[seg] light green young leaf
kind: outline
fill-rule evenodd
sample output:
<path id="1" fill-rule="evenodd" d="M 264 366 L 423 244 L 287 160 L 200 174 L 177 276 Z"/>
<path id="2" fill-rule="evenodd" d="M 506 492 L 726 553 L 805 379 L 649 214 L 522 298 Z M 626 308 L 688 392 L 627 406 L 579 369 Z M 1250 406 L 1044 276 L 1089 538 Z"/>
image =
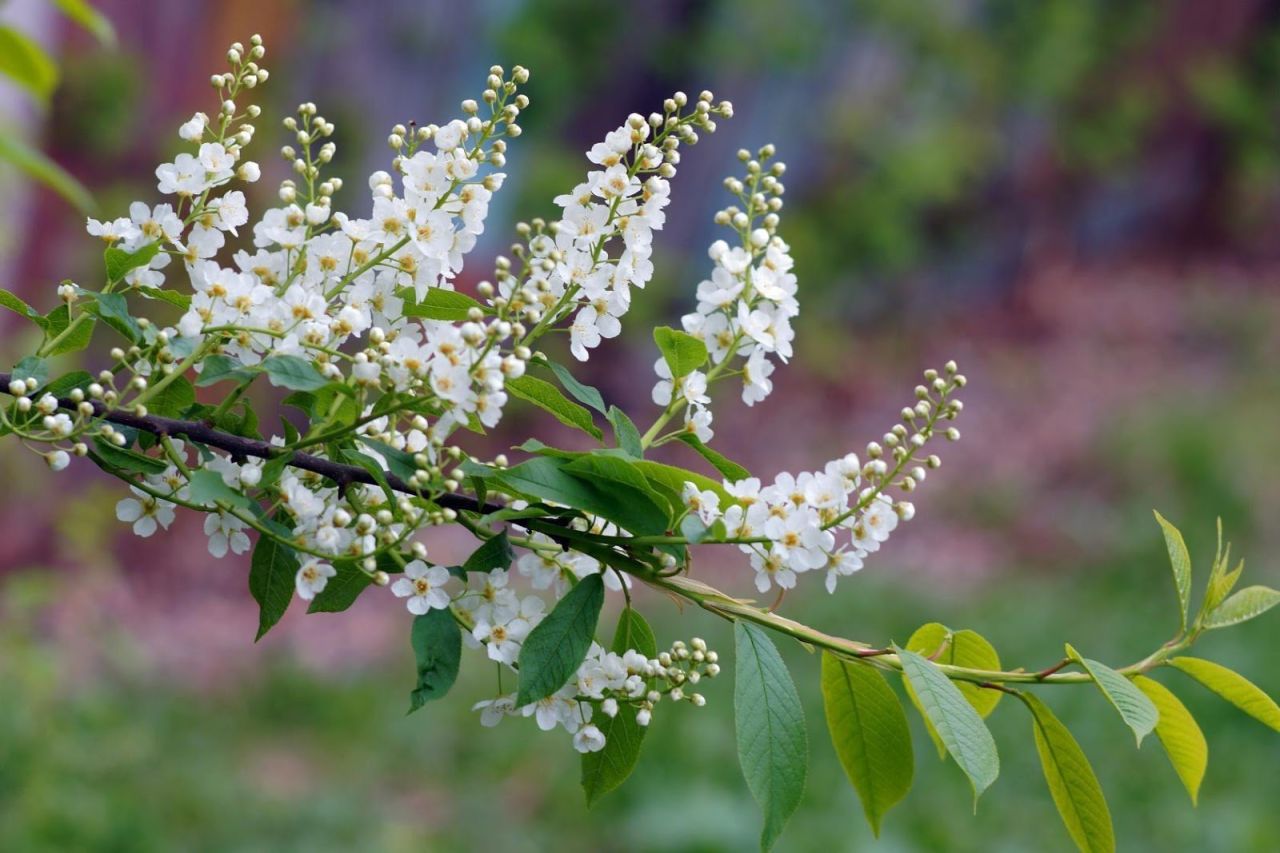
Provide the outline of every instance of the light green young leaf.
<path id="1" fill-rule="evenodd" d="M 102 45 L 109 47 L 114 46 L 116 42 L 115 31 L 108 18 L 96 9 L 86 0 L 54 0 L 55 4 L 64 15 L 93 34 Z"/>
<path id="2" fill-rule="evenodd" d="M 977 632 L 967 629 L 952 631 L 942 623 L 933 622 L 921 626 L 909 639 L 905 647 L 937 663 L 976 669 L 1001 670 L 999 655 L 993 646 Z M 955 682 L 955 686 L 983 719 L 993 711 L 1003 695 L 1000 691 L 985 690 L 970 682 Z M 910 684 L 906 682 L 908 696 L 921 714 L 927 730 L 937 749 L 940 758 L 946 758 L 946 747 L 921 707 L 919 701 Z"/>
<path id="3" fill-rule="evenodd" d="M 594 409 L 602 414 L 607 414 L 607 408 L 602 396 L 598 390 L 577 380 L 569 370 L 564 366 L 548 359 L 543 362 L 555 375 L 568 393 L 580 402 Z"/>
<path id="4" fill-rule="evenodd" d="M 1115 849 L 1115 840 L 1111 817 L 1102 789 L 1087 758 L 1070 732 L 1038 697 L 1025 692 L 1021 697 L 1032 713 L 1034 736 L 1044 775 L 1057 809 L 1072 839 L 1083 853 L 1112 853 Z"/>
<path id="5" fill-rule="evenodd" d="M 612 718 L 599 713 L 593 719 L 599 720 L 598 725 L 606 740 L 603 750 L 583 754 L 581 760 L 581 783 L 589 809 L 601 797 L 620 786 L 629 776 L 638 760 L 647 727 L 641 726 L 636 722 L 636 708 L 624 704 Z M 620 614 L 611 649 L 615 653 L 621 655 L 632 648 L 650 659 L 657 656 L 656 640 L 650 627 L 639 613 L 628 606 Z"/>
<path id="6" fill-rule="evenodd" d="M 532 376 L 526 375 L 506 381 L 505 389 L 513 396 L 531 403 L 553 415 L 561 423 L 587 433 L 599 440 L 603 438 L 603 433 L 595 424 L 590 411 L 566 398 L 554 385 Z"/>
<path id="7" fill-rule="evenodd" d="M 907 649 L 897 649 L 907 682 L 914 692 L 924 716 L 928 719 L 951 755 L 970 780 L 973 788 L 975 810 L 978 798 L 999 776 L 999 759 L 995 743 L 982 718 L 957 687 L 934 663 Z"/>
<path id="8" fill-rule="evenodd" d="M 441 698 L 446 694 L 455 682 L 460 669 L 461 651 L 461 633 L 457 623 L 448 609 L 433 609 L 415 618 L 411 631 L 411 644 L 415 654 L 417 669 L 417 683 L 411 694 L 409 713 L 416 711 L 429 701 Z"/>
<path id="9" fill-rule="evenodd" d="M 1157 727 L 1159 713 L 1154 703 L 1125 676 L 1111 668 L 1095 660 L 1084 658 L 1068 643 L 1066 647 L 1067 656 L 1081 665 L 1091 677 L 1109 703 L 1114 707 L 1134 733 L 1139 748 L 1144 737 Z"/>
<path id="10" fill-rule="evenodd" d="M 412 289 L 401 290 L 402 295 L 406 297 L 403 308 L 403 316 L 416 317 L 451 322 L 459 322 L 469 319 L 469 313 L 472 308 L 486 309 L 481 303 L 466 294 L 440 288 L 430 288 L 421 302 L 414 301 Z"/>
<path id="11" fill-rule="evenodd" d="M 1187 791 L 1194 805 L 1197 801 L 1199 788 L 1207 766 L 1208 756 L 1208 745 L 1203 733 L 1189 711 L 1177 697 L 1162 684 L 1147 677 L 1139 675 L 1134 678 L 1134 682 L 1155 705 L 1159 712 L 1159 721 L 1155 731 L 1172 765 Z"/>
<path id="12" fill-rule="evenodd" d="M 1280 731 L 1280 708 L 1275 701 L 1250 681 L 1226 667 L 1207 660 L 1190 657 L 1176 657 L 1169 660 L 1169 664 L 1187 674 L 1238 708 L 1276 731 Z"/>
<path id="13" fill-rule="evenodd" d="M 1162 529 L 1169 555 L 1181 611 L 1181 626 L 1185 631 L 1189 612 L 1192 578 L 1192 570 L 1190 556 L 1182 535 L 1179 530 L 1158 512 L 1154 511 L 1155 517 Z"/>
<path id="14" fill-rule="evenodd" d="M 51 189 L 82 213 L 89 214 L 94 212 L 95 204 L 91 194 L 82 184 L 63 168 L 37 149 L 27 144 L 9 131 L 0 132 L 0 161 L 8 162 L 31 178 Z"/>
<path id="15" fill-rule="evenodd" d="M 580 581 L 557 603 L 555 607 L 529 634 L 521 648 L 518 659 L 519 680 L 516 704 L 520 707 L 547 697 L 559 690 L 573 675 L 584 659 L 593 639 L 604 597 L 602 575 L 592 574 Z"/>
<path id="16" fill-rule="evenodd" d="M 1280 591 L 1263 586 L 1255 585 L 1243 589 L 1233 595 L 1206 616 L 1203 627 L 1210 629 L 1226 627 L 1248 621 L 1264 613 L 1280 603 Z"/>
<path id="17" fill-rule="evenodd" d="M 865 813 L 875 835 L 879 836 L 882 819 L 887 811 L 906 796 L 911 787 L 914 769 L 912 741 L 904 709 L 895 692 L 878 670 L 871 667 L 842 661 L 828 652 L 822 654 L 821 683 L 826 718 L 832 743 L 842 766 L 861 799 Z"/>
<path id="18" fill-rule="evenodd" d="M 0 25 L 0 73 L 13 80 L 42 102 L 47 101 L 58 83 L 58 67 L 41 46 L 21 32 L 7 25 Z"/>
<path id="19" fill-rule="evenodd" d="M 208 469 L 201 469 L 192 473 L 189 483 L 188 498 L 192 503 L 207 507 L 212 507 L 219 502 L 227 505 L 248 509 L 252 503 L 245 495 L 226 485 L 220 474 Z"/>
<path id="20" fill-rule="evenodd" d="M 735 675 L 734 708 L 736 737 L 740 763 L 749 789 L 764 813 L 761 848 L 767 851 L 772 847 L 801 800 L 807 776 L 808 744 L 803 711 L 794 684 L 780 655 L 763 629 L 740 620 L 735 622 Z"/>
<path id="21" fill-rule="evenodd" d="M 261 363 L 272 385 L 293 390 L 313 391 L 331 384 L 315 368 L 311 362 L 298 356 L 290 355 L 271 355 Z"/>
<path id="22" fill-rule="evenodd" d="M 707 359 L 708 353 L 704 342 L 684 332 L 664 326 L 654 328 L 654 338 L 674 377 L 678 379 L 703 366 Z"/>
<path id="23" fill-rule="evenodd" d="M 727 480 L 734 482 L 746 479 L 751 476 L 750 471 L 743 466 L 729 459 L 704 443 L 691 433 L 681 433 L 676 437 L 680 441 L 694 449 Z"/>
<path id="24" fill-rule="evenodd" d="M 252 554 L 249 581 L 250 592 L 260 608 L 259 626 L 255 642 L 280 620 L 292 600 L 299 563 L 296 552 L 265 535 L 258 539 Z"/>
<path id="25" fill-rule="evenodd" d="M 608 411 L 607 416 L 614 430 L 617 446 L 633 458 L 640 459 L 645 454 L 641 436 L 633 421 L 618 406 L 611 406 Z"/>

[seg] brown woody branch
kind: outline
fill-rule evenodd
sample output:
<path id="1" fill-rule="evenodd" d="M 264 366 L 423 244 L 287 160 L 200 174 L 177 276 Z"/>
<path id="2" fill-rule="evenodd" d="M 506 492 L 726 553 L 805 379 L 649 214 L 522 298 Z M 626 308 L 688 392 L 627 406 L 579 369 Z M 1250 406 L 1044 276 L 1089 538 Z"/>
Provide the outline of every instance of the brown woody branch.
<path id="1" fill-rule="evenodd" d="M 261 440 L 236 435 L 218 430 L 209 422 L 181 420 L 151 415 L 142 416 L 121 409 L 111 409 L 99 402 L 90 400 L 96 416 L 105 421 L 159 436 L 183 437 L 196 443 L 228 452 L 236 459 L 256 458 L 271 459 L 284 455 L 289 455 L 289 466 L 321 475 L 343 488 L 353 483 L 379 485 L 370 473 L 359 466 L 340 463 L 310 454 L 286 449 Z M 432 498 L 433 503 L 445 508 L 488 513 L 502 509 L 498 505 L 483 503 L 463 495 L 445 494 Z M 390 472 L 385 472 L 385 479 L 392 490 L 418 496 L 421 492 Z M 12 377 L 10 373 L 0 373 L 0 392 L 6 393 Z M 59 407 L 75 411 L 79 404 L 67 398 L 59 398 Z"/>

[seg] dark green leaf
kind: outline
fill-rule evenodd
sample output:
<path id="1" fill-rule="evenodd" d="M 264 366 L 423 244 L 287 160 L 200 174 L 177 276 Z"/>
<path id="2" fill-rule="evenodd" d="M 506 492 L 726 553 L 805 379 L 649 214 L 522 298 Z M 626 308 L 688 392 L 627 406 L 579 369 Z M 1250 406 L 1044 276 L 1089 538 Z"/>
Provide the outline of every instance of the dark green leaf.
<path id="1" fill-rule="evenodd" d="M 545 364 L 556 376 L 569 394 L 582 403 L 603 414 L 607 413 L 606 405 L 599 391 L 595 388 L 579 382 L 566 367 L 548 359 Z"/>
<path id="2" fill-rule="evenodd" d="M 226 505 L 243 508 L 247 508 L 253 502 L 240 492 L 226 485 L 221 475 L 214 471 L 206 469 L 201 469 L 192 473 L 189 482 L 188 498 L 191 502 L 202 506 L 211 507 L 219 502 Z"/>
<path id="3" fill-rule="evenodd" d="M 135 319 L 130 315 L 126 298 L 119 294 L 99 293 L 96 297 L 96 311 L 102 320 L 131 342 L 138 342 L 143 336 L 142 330 Z"/>
<path id="4" fill-rule="evenodd" d="M 676 438 L 695 450 L 721 474 L 726 480 L 734 482 L 746 479 L 751 476 L 750 471 L 743 466 L 729 459 L 702 442 L 693 433 L 680 433 Z"/>
<path id="5" fill-rule="evenodd" d="M 390 472 L 401 480 L 407 482 L 413 478 L 418 470 L 412 455 L 379 441 L 361 436 L 360 440 L 383 457 Z"/>
<path id="6" fill-rule="evenodd" d="M 250 591 L 260 608 L 259 626 L 255 641 L 259 639 L 280 620 L 291 602 L 295 587 L 295 578 L 300 565 L 296 553 L 290 548 L 267 536 L 260 536 L 252 554 L 249 582 Z"/>
<path id="7" fill-rule="evenodd" d="M 329 384 L 329 380 L 322 377 L 310 361 L 294 355 L 272 355 L 264 360 L 262 366 L 266 373 L 271 384 L 277 387 L 282 387 L 294 390 L 313 391 Z"/>
<path id="8" fill-rule="evenodd" d="M 25 380 L 30 378 L 36 380 L 38 388 L 47 383 L 48 375 L 48 365 L 45 359 L 33 356 L 28 356 L 19 361 L 10 373 L 13 379 Z"/>
<path id="9" fill-rule="evenodd" d="M 360 594 L 373 583 L 371 576 L 360 569 L 353 560 L 337 560 L 332 563 L 336 574 L 329 578 L 323 590 L 316 594 L 308 609 L 307 613 L 334 612 L 341 612 L 350 608 Z"/>
<path id="10" fill-rule="evenodd" d="M 623 703 L 613 718 L 598 713 L 594 718 L 606 740 L 603 750 L 583 754 L 581 760 L 581 782 L 588 807 L 592 806 L 599 798 L 620 786 L 631 773 L 638 760 L 643 739 L 647 730 L 636 722 L 636 708 Z M 650 627 L 639 613 L 629 607 L 621 611 L 611 650 L 620 656 L 632 648 L 649 659 L 657 656 L 656 640 Z"/>
<path id="11" fill-rule="evenodd" d="M 766 851 L 773 846 L 802 797 L 807 776 L 808 744 L 803 712 L 797 692 L 783 660 L 764 630 L 740 619 L 735 622 L 735 675 L 734 708 L 736 739 L 740 763 L 750 791 L 765 814 L 760 847 Z"/>
<path id="12" fill-rule="evenodd" d="M 654 339 L 658 346 L 674 377 L 678 379 L 705 365 L 708 354 L 704 342 L 684 332 L 664 326 L 654 328 Z"/>
<path id="13" fill-rule="evenodd" d="M 608 464 L 602 461 L 605 457 L 593 457 L 597 461 L 588 463 L 571 473 L 564 469 L 570 464 L 576 464 L 586 457 L 569 461 L 547 457 L 536 457 L 513 467 L 497 472 L 494 478 L 506 489 L 538 500 L 551 501 L 611 520 L 637 535 L 658 535 L 666 530 L 667 513 L 642 491 L 615 483 L 603 477 L 595 478 L 595 472 L 600 471 Z"/>
<path id="14" fill-rule="evenodd" d="M 602 438 L 602 432 L 594 423 L 591 413 L 585 408 L 569 400 L 552 384 L 532 376 L 527 375 L 508 380 L 505 385 L 506 391 L 513 396 L 531 403 L 553 415 L 557 420 L 566 425 L 590 434 L 598 440 Z"/>
<path id="15" fill-rule="evenodd" d="M 602 576 L 594 573 L 580 581 L 557 603 L 555 607 L 530 633 L 522 645 L 518 659 L 519 681 L 516 705 L 520 707 L 542 699 L 556 692 L 573 676 L 584 659 L 593 639 L 604 596 Z"/>
<path id="16" fill-rule="evenodd" d="M 190 382 L 184 377 L 179 376 L 157 392 L 147 402 L 147 407 L 152 414 L 168 417 L 181 417 L 195 401 L 195 391 Z"/>
<path id="17" fill-rule="evenodd" d="M 170 467 L 166 461 L 119 447 L 99 437 L 94 437 L 94 454 L 106 463 L 107 467 L 127 473 L 146 475 L 155 475 L 162 474 Z"/>
<path id="18" fill-rule="evenodd" d="M 91 315 L 81 315 L 73 325 L 69 319 L 69 313 L 66 306 L 62 306 L 46 318 L 48 332 L 47 337 L 51 344 L 57 339 L 57 344 L 48 348 L 47 355 L 53 356 L 82 351 L 90 345 L 96 322 Z M 55 324 L 59 327 L 54 332 Z"/>
<path id="19" fill-rule="evenodd" d="M 194 384 L 199 387 L 205 387 L 226 380 L 233 380 L 237 382 L 242 382 L 256 376 L 259 369 L 246 367 L 237 360 L 228 356 L 219 354 L 209 356 L 203 360 L 201 374 Z"/>
<path id="20" fill-rule="evenodd" d="M 484 542 L 472 553 L 461 567 L 464 573 L 476 572 L 483 573 L 498 569 L 508 569 L 515 557 L 505 528 L 500 533 Z"/>
<path id="21" fill-rule="evenodd" d="M 896 694 L 880 672 L 870 666 L 846 662 L 825 651 L 822 656 L 821 685 L 829 733 L 838 758 L 861 800 L 868 821 L 877 837 L 884 814 L 906 796 L 911 787 L 914 769 L 912 741 L 904 709 Z"/>
<path id="22" fill-rule="evenodd" d="M 44 391 L 58 398 L 64 398 L 73 390 L 78 388 L 84 391 L 95 379 L 86 371 L 73 371 L 51 382 L 45 387 Z"/>
<path id="23" fill-rule="evenodd" d="M 409 713 L 416 711 L 429 701 L 441 698 L 446 694 L 455 682 L 460 669 L 461 651 L 461 633 L 450 609 L 432 609 L 425 614 L 415 617 L 411 632 L 411 643 L 417 663 L 417 685 L 411 693 Z"/>

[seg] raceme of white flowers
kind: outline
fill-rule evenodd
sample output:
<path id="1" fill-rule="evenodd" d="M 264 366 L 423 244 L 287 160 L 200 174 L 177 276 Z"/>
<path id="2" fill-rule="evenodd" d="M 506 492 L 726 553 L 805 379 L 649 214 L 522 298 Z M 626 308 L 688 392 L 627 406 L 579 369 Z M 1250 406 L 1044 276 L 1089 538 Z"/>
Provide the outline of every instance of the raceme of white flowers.
<path id="1" fill-rule="evenodd" d="M 297 551 L 296 595 L 314 601 L 347 562 L 398 597 L 412 614 L 451 613 L 467 641 L 499 665 L 499 693 L 476 707 L 485 726 L 509 716 L 533 717 L 541 729 L 565 728 L 579 752 L 599 751 L 606 740 L 592 717 L 630 706 L 645 726 L 660 699 L 704 704 L 691 687 L 718 673 L 717 655 L 700 640 L 676 644 L 655 657 L 592 646 L 573 679 L 550 697 L 518 708 L 500 673 L 515 671 L 523 641 L 574 583 L 595 574 L 613 592 L 625 591 L 631 578 L 543 533 L 511 523 L 512 543 L 523 550 L 513 570 L 532 591 L 519 593 L 506 569 L 459 573 L 431 562 L 416 534 L 433 525 L 465 521 L 437 499 L 459 491 L 468 454 L 449 441 L 458 432 L 497 425 L 508 399 L 507 383 L 523 375 L 542 334 L 567 330 L 571 353 L 580 360 L 619 331 L 633 294 L 653 276 L 653 233 L 662 229 L 681 150 L 733 112 L 730 103 L 676 93 L 649 117 L 633 114 L 586 153 L 593 167 L 582 183 L 555 199 L 562 217 L 519 224 L 520 240 L 477 290 L 482 302 L 455 293 L 453 284 L 484 226 L 491 199 L 502 186 L 507 140 L 519 137 L 527 70 L 492 67 L 481 99 L 462 102 L 462 116 L 443 124 L 391 129 L 392 168 L 369 176 L 370 201 L 360 217 L 332 209 L 342 181 L 322 173 L 335 154 L 334 125 L 307 102 L 283 122 L 292 139 L 280 151 L 295 175 L 279 186 L 278 203 L 254 220 L 239 182 L 256 182 L 262 170 L 243 153 L 255 136 L 259 106 L 243 102 L 268 78 L 261 38 L 228 51 L 229 71 L 210 78 L 220 103 L 215 114 L 197 113 L 178 130 L 188 149 L 155 170 L 162 203 L 133 202 L 126 217 L 88 221 L 88 232 L 133 261 L 108 283 L 93 294 L 67 282 L 57 289 L 68 320 L 47 348 L 53 353 L 92 313 L 133 340 L 110 353 L 114 366 L 59 399 L 30 377 L 11 381 L 14 403 L 0 425 L 42 451 L 52 470 L 63 470 L 72 457 L 118 450 L 135 475 L 115 514 L 141 538 L 171 526 L 178 506 L 204 512 L 209 551 L 216 557 L 248 553 L 253 531 Z M 939 460 L 918 456 L 940 421 L 954 419 L 962 406 L 949 396 L 965 379 L 950 363 L 941 374 L 930 370 L 903 422 L 867 449 L 865 465 L 851 454 L 814 473 L 724 481 L 722 493 L 686 483 L 683 502 L 717 540 L 735 543 L 748 554 L 760 592 L 793 587 L 799 574 L 824 571 L 828 589 L 860 567 L 913 508 L 888 493 L 912 491 Z M 676 378 L 663 358 L 652 398 L 663 410 L 653 432 L 676 415 L 702 443 L 712 439 L 709 389 L 719 380 L 739 376 L 745 405 L 768 397 L 776 364 L 790 358 L 798 305 L 789 247 L 777 233 L 784 168 L 767 145 L 755 157 L 739 152 L 748 173 L 725 183 L 738 202 L 715 215 L 736 237 L 710 246 L 712 269 L 682 327 L 707 346 L 707 367 Z M 222 426 L 255 376 L 263 372 L 312 418 L 306 431 L 269 436 L 269 444 L 327 461 L 337 415 L 349 410 L 362 447 L 332 461 L 371 469 L 378 484 L 338 483 L 310 470 L 161 437 L 152 456 L 127 450 L 139 437 L 101 417 L 110 408 L 144 416 L 163 406 L 182 376 L 195 373 L 198 386 L 233 379 L 239 386 L 203 419 Z M 169 327 L 128 315 L 124 295 L 179 306 L 182 315 Z M 618 538 L 632 535 L 610 522 L 582 520 L 575 528 Z M 253 248 L 228 249 L 228 236 Z"/>

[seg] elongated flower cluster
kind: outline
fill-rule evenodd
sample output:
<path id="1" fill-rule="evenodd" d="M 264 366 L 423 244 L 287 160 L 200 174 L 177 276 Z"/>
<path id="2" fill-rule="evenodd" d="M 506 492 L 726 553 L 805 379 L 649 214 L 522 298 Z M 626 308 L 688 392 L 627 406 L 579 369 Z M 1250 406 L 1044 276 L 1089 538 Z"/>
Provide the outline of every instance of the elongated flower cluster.
<path id="1" fill-rule="evenodd" d="M 914 505 L 905 499 L 895 501 L 889 492 L 911 493 L 941 461 L 937 455 L 922 456 L 925 446 L 940 433 L 951 441 L 960 437 L 955 427 L 940 428 L 940 422 L 954 420 L 963 409 L 962 402 L 950 396 L 967 381 L 952 361 L 941 371 L 925 371 L 926 385 L 917 386 L 917 405 L 903 409 L 901 421 L 878 442 L 867 444 L 865 464 L 853 453 L 827 463 L 821 471 L 779 474 L 768 486 L 755 477 L 722 482 L 727 506 L 719 493 L 686 482 L 683 494 L 685 504 L 706 526 L 723 525 L 725 538 L 745 541 L 738 547 L 749 556 L 757 588 L 762 594 L 775 586 L 783 590 L 794 588 L 798 574 L 822 571 L 828 592 L 834 592 L 839 578 L 855 573 L 902 522 L 914 517 Z"/>
<path id="2" fill-rule="evenodd" d="M 715 222 L 732 228 L 740 244 L 732 247 L 724 240 L 716 240 L 708 250 L 714 265 L 712 275 L 697 286 L 697 309 L 681 318 L 684 331 L 705 343 L 710 362 L 709 368 L 675 378 L 665 358 L 659 358 L 654 366 L 659 379 L 652 390 L 652 401 L 672 412 L 682 407 L 685 429 L 706 444 L 713 438 L 710 385 L 736 367 L 742 379 L 742 400 L 750 407 L 772 393 L 773 357 L 785 362 L 792 356 L 792 319 L 798 315 L 797 284 L 788 245 L 777 233 L 784 186 L 779 179 L 785 172 L 785 163 L 769 162 L 775 154 L 773 145 L 761 147 L 755 160 L 746 149 L 738 153 L 748 170 L 744 181 L 730 176 L 724 184 L 742 206 L 732 205 L 716 213 Z"/>

